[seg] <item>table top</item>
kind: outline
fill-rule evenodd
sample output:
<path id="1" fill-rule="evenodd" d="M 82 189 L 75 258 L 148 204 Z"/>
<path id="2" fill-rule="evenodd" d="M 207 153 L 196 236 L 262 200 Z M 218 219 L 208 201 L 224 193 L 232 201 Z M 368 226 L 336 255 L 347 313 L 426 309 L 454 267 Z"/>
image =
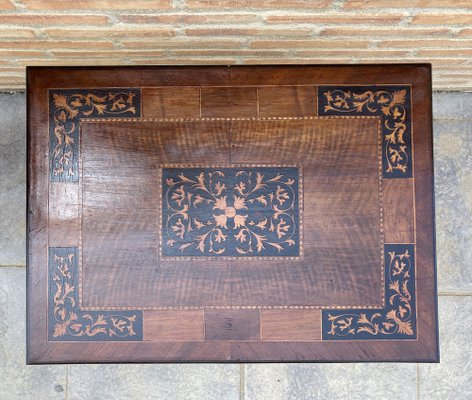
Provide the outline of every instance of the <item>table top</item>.
<path id="1" fill-rule="evenodd" d="M 437 315 L 435 269 L 431 93 L 431 66 L 430 65 L 143 67 L 28 67 L 28 363 L 118 362 L 385 361 L 438 361 Z"/>

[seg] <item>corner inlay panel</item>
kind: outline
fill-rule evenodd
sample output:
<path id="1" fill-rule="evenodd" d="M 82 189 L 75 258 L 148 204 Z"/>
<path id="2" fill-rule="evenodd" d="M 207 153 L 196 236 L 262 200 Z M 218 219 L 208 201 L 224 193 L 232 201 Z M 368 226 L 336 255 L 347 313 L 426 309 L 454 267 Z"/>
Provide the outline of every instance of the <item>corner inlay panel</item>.
<path id="1" fill-rule="evenodd" d="M 48 311 L 49 317 L 48 322 L 49 340 L 58 341 L 94 341 L 98 340 L 105 341 L 132 341 L 142 340 L 143 335 L 142 318 L 142 311 L 81 311 L 79 304 L 78 253 L 77 248 L 49 248 L 49 307 Z"/>
<path id="2" fill-rule="evenodd" d="M 383 309 L 371 310 L 352 310 L 348 311 L 328 310 L 323 310 L 323 340 L 332 340 L 369 339 L 375 338 L 380 339 L 416 339 L 416 333 L 415 279 L 414 244 L 385 244 L 385 289 L 386 305 Z"/>
<path id="3" fill-rule="evenodd" d="M 127 88 L 119 89 L 114 88 L 106 89 L 97 89 L 49 90 L 49 99 L 50 181 L 76 182 L 79 178 L 78 171 L 79 145 L 79 121 L 84 118 L 99 118 L 139 117 L 141 113 L 140 90 Z"/>
<path id="4" fill-rule="evenodd" d="M 411 103 L 410 86 L 388 86 L 320 86 L 319 91 L 319 98 L 318 103 L 319 115 L 378 115 L 381 120 L 383 136 L 382 144 L 383 154 L 383 178 L 408 178 L 412 176 L 411 115 Z"/>

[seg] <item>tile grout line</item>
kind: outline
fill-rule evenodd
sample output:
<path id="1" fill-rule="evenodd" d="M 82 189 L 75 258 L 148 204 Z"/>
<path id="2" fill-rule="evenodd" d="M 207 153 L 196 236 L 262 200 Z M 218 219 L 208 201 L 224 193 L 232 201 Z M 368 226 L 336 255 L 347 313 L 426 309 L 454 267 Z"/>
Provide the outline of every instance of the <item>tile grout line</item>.
<path id="1" fill-rule="evenodd" d="M 245 387 L 245 370 L 243 362 L 240 366 L 240 394 L 239 398 L 240 400 L 244 400 L 245 398 L 245 390 L 244 385 Z"/>
<path id="2" fill-rule="evenodd" d="M 418 364 L 416 364 L 416 399 L 419 400 L 420 398 L 420 381 L 419 377 L 420 373 L 420 365 Z"/>
<path id="3" fill-rule="evenodd" d="M 26 265 L 24 264 L 0 264 L 0 269 L 3 268 L 10 268 L 25 269 L 26 267 Z"/>
<path id="4" fill-rule="evenodd" d="M 467 297 L 472 296 L 472 292 L 468 292 L 438 292 L 438 296 L 445 297 Z"/>
<path id="5" fill-rule="evenodd" d="M 68 373 L 69 373 L 68 369 L 68 365 L 66 365 L 66 376 L 65 387 L 66 385 L 65 392 L 65 400 L 68 400 L 69 396 L 68 379 Z"/>

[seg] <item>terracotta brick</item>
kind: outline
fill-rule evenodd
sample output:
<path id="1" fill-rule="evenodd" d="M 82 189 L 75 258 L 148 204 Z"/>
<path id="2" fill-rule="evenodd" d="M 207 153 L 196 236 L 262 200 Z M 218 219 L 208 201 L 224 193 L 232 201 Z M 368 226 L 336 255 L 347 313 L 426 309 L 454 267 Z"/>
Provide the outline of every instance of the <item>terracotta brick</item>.
<path id="1" fill-rule="evenodd" d="M 33 58 L 22 60 L 21 59 L 17 61 L 17 65 L 28 66 L 84 66 L 105 65 L 103 66 L 112 65 L 126 65 L 125 60 L 120 58 L 102 59 L 94 59 L 86 60 L 82 57 L 77 58 L 67 58 L 55 59 Z"/>
<path id="2" fill-rule="evenodd" d="M 403 57 L 408 55 L 410 53 L 407 51 L 400 51 L 374 50 L 360 51 L 356 49 L 350 50 L 319 50 L 299 51 L 293 55 L 295 56 L 308 57 L 340 57 L 338 56 L 358 58 L 363 57 L 369 57 L 373 59 L 379 57 Z M 397 58 L 397 62 L 399 61 Z"/>
<path id="3" fill-rule="evenodd" d="M 131 65 L 203 65 L 208 64 L 208 59 L 203 57 L 201 58 L 185 58 L 181 59 L 177 58 L 160 58 L 155 60 L 149 59 L 138 59 L 132 60 Z M 218 59 L 212 59 L 211 62 L 212 65 L 232 65 L 236 63 L 236 58 L 220 58 Z"/>
<path id="4" fill-rule="evenodd" d="M 450 81 L 452 80 L 439 80 L 435 86 L 435 89 L 443 89 L 448 90 L 452 89 L 463 90 L 467 89 L 469 91 L 472 86 L 472 80 Z"/>
<path id="5" fill-rule="evenodd" d="M 37 10 L 57 10 L 90 9 L 116 10 L 153 9 L 164 9 L 169 8 L 171 4 L 171 0 L 142 0 L 138 1 L 132 0 L 73 0 L 69 1 L 63 0 L 22 0 L 22 2 L 28 9 Z"/>
<path id="6" fill-rule="evenodd" d="M 176 56 L 189 57 L 196 57 L 200 56 L 205 57 L 219 57 L 226 56 L 230 57 L 233 56 L 256 57 L 283 57 L 287 53 L 284 51 L 268 51 L 246 50 L 245 49 L 241 50 L 228 49 L 226 50 L 184 50 L 176 49 L 172 51 L 172 55 Z"/>
<path id="7" fill-rule="evenodd" d="M 94 38 L 98 39 L 103 38 L 125 38 L 127 39 L 135 37 L 168 37 L 174 34 L 172 30 L 166 29 L 141 29 L 135 28 L 125 29 L 121 28 L 109 29 L 65 29 L 47 29 L 43 30 L 52 38 L 69 38 L 73 39 L 86 38 Z"/>
<path id="8" fill-rule="evenodd" d="M 1 30 L 0 28 L 0 38 L 31 38 L 35 37 L 35 35 L 34 30 L 30 29 L 20 29 L 16 28 L 6 29 L 2 28 Z"/>
<path id="9" fill-rule="evenodd" d="M 9 10 L 17 8 L 8 0 L 0 0 L 0 10 Z"/>
<path id="10" fill-rule="evenodd" d="M 294 56 L 289 57 L 270 59 L 264 58 L 260 58 L 250 59 L 244 60 L 244 64 L 256 65 L 261 64 L 261 65 L 268 64 L 282 64 L 280 65 L 289 64 L 347 64 L 352 60 L 348 58 L 312 58 L 301 58 Z"/>
<path id="11" fill-rule="evenodd" d="M 301 37 L 308 36 L 312 33 L 312 29 L 268 29 L 246 28 L 217 28 L 213 29 L 203 28 L 198 28 L 196 29 L 186 29 L 185 31 L 188 36 L 266 36 L 289 37 Z"/>
<path id="12" fill-rule="evenodd" d="M 103 15 L 53 15 L 21 14 L 4 14 L 0 16 L 0 24 L 34 25 L 92 25 L 96 24 L 101 25 L 110 23 L 110 17 Z"/>
<path id="13" fill-rule="evenodd" d="M 115 57 L 119 58 L 146 57 L 155 57 L 164 55 L 163 51 L 126 51 L 122 50 L 112 51 L 91 51 L 85 50 L 83 51 L 51 51 L 52 55 L 58 58 L 77 58 L 81 57 L 82 59 L 95 58 L 111 58 Z"/>
<path id="14" fill-rule="evenodd" d="M 415 16 L 411 22 L 412 24 L 435 25 L 461 25 L 465 24 L 468 25 L 472 24 L 472 14 L 453 14 L 455 15 L 447 14 L 442 14 L 434 15 L 424 14 Z"/>
<path id="15" fill-rule="evenodd" d="M 148 41 L 144 40 L 140 41 L 122 41 L 121 44 L 123 48 L 130 49 L 142 49 L 146 48 L 153 49 L 163 49 L 161 48 L 170 49 L 175 48 L 188 49 L 195 48 L 202 49 L 217 48 L 221 49 L 230 48 L 241 48 L 241 40 L 205 40 L 199 39 L 195 40 L 183 39 L 164 39 L 157 41 Z"/>
<path id="16" fill-rule="evenodd" d="M 398 48 L 419 49 L 427 47 L 428 48 L 452 48 L 472 48 L 472 42 L 467 40 L 439 39 L 419 39 L 415 40 L 389 40 L 379 43 L 378 46 L 380 48 Z"/>
<path id="17" fill-rule="evenodd" d="M 18 50 L 2 50 L 0 53 L 0 57 L 5 58 L 24 58 L 43 57 L 47 57 L 46 53 L 40 51 Z"/>
<path id="18" fill-rule="evenodd" d="M 466 28 L 468 29 L 463 29 L 459 32 L 458 36 L 463 37 L 471 37 L 472 35 L 472 29 L 470 28 Z"/>
<path id="19" fill-rule="evenodd" d="M 437 58 L 433 59 L 424 57 L 425 58 L 415 57 L 403 57 L 401 60 L 402 63 L 431 63 L 433 66 L 433 71 L 437 66 L 452 65 L 458 66 L 463 65 L 469 61 L 470 59 L 466 57 L 462 58 Z M 384 63 L 397 63 L 399 62 L 398 58 L 387 58 L 379 57 L 374 61 Z M 373 58 L 362 58 L 362 57 L 357 60 L 360 63 L 371 63 Z"/>
<path id="20" fill-rule="evenodd" d="M 231 24 L 238 23 L 249 23 L 257 21 L 261 18 L 254 14 L 223 14 L 201 15 L 184 14 L 162 15 L 139 14 L 135 15 L 123 15 L 119 16 L 119 20 L 125 23 L 138 24 L 215 24 L 229 23 Z"/>
<path id="21" fill-rule="evenodd" d="M 472 80 L 472 72 L 467 73 L 463 72 L 459 72 L 455 74 L 451 73 L 443 73 L 435 74 L 435 77 L 438 79 L 455 79 L 460 80 L 467 79 Z"/>
<path id="22" fill-rule="evenodd" d="M 5 87 L 10 87 L 10 85 L 19 86 L 24 86 L 26 82 L 26 77 L 24 76 L 0 76 L 0 86 Z"/>
<path id="23" fill-rule="evenodd" d="M 432 63 L 433 67 L 433 70 L 438 67 L 443 66 L 448 66 L 452 65 L 458 67 L 456 66 L 461 66 L 466 64 L 471 59 L 467 57 L 464 58 L 447 58 L 443 59 L 439 58 L 438 59 L 424 58 L 417 58 L 418 62 L 428 62 Z M 407 62 L 413 62 L 411 60 Z"/>
<path id="24" fill-rule="evenodd" d="M 441 73 L 445 71 L 448 72 L 455 71 L 459 73 L 463 72 L 468 73 L 472 73 L 472 66 L 467 67 L 461 66 L 441 66 L 440 68 L 436 68 L 433 72 L 433 76 L 436 73 Z"/>
<path id="25" fill-rule="evenodd" d="M 441 36 L 451 31 L 445 28 L 417 29 L 410 28 L 392 29 L 383 29 L 373 28 L 369 29 L 361 28 L 327 28 L 322 30 L 321 36 L 326 37 L 330 36 L 331 37 L 347 36 L 356 37 L 371 37 L 369 38 L 384 37 L 417 37 Z"/>
<path id="26" fill-rule="evenodd" d="M 265 19 L 269 23 L 299 23 L 322 24 L 349 24 L 347 25 L 356 24 L 396 24 L 403 20 L 403 16 L 377 15 L 344 15 L 334 14 L 330 15 L 320 14 L 308 14 L 306 15 L 298 15 L 270 16 Z"/>
<path id="27" fill-rule="evenodd" d="M 335 41 L 331 40 L 291 40 L 283 41 L 258 40 L 250 42 L 250 48 L 257 49 L 279 49 L 320 48 L 367 48 L 371 41 L 353 41 L 339 40 Z"/>
<path id="28" fill-rule="evenodd" d="M 287 0 L 283 1 L 277 0 L 221 0 L 217 1 L 213 0 L 187 0 L 186 4 L 190 8 L 213 8 L 218 9 L 225 8 L 232 8 L 236 9 L 241 8 L 245 9 L 249 7 L 252 8 L 262 8 L 275 9 L 279 8 L 286 9 L 320 9 L 328 7 L 331 3 L 331 0 Z"/>
<path id="29" fill-rule="evenodd" d="M 5 73 L 17 75 L 20 75 L 25 73 L 25 69 L 20 67 L 4 67 L 0 62 L 0 75 L 4 75 Z"/>
<path id="30" fill-rule="evenodd" d="M 81 49 L 88 48 L 96 50 L 97 49 L 113 49 L 114 47 L 113 43 L 108 41 L 99 41 L 87 42 L 81 41 L 79 42 L 63 41 L 4 41 L 4 40 L 0 42 L 0 48 L 7 49 L 34 49 L 38 50 L 69 49 Z"/>
<path id="31" fill-rule="evenodd" d="M 413 8 L 417 7 L 426 8 L 472 8 L 472 2 L 469 0 L 396 0 L 395 2 L 391 2 L 383 0 L 349 0 L 345 3 L 344 8 L 349 9 L 357 9 L 380 8 Z"/>
<path id="32" fill-rule="evenodd" d="M 472 49 L 446 49 L 438 50 L 428 49 L 426 50 L 421 50 L 416 54 L 420 57 L 468 57 L 472 56 Z"/>

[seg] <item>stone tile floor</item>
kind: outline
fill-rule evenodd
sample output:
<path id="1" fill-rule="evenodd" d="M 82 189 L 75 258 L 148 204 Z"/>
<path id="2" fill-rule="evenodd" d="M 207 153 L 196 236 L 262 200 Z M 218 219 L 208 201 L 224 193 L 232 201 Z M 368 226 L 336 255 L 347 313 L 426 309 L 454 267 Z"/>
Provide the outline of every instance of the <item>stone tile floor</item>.
<path id="1" fill-rule="evenodd" d="M 25 167 L 25 95 L 18 94 L 0 94 L 0 229 L 0 400 L 33 399 L 37 400 L 62 399 L 74 400 L 87 399 L 186 399 L 244 400 L 362 399 L 456 399 L 472 399 L 472 347 L 469 342 L 472 324 L 472 93 L 435 93 L 434 98 L 434 116 L 437 243 L 441 364 L 328 364 L 164 365 L 79 365 L 25 366 Z"/>

